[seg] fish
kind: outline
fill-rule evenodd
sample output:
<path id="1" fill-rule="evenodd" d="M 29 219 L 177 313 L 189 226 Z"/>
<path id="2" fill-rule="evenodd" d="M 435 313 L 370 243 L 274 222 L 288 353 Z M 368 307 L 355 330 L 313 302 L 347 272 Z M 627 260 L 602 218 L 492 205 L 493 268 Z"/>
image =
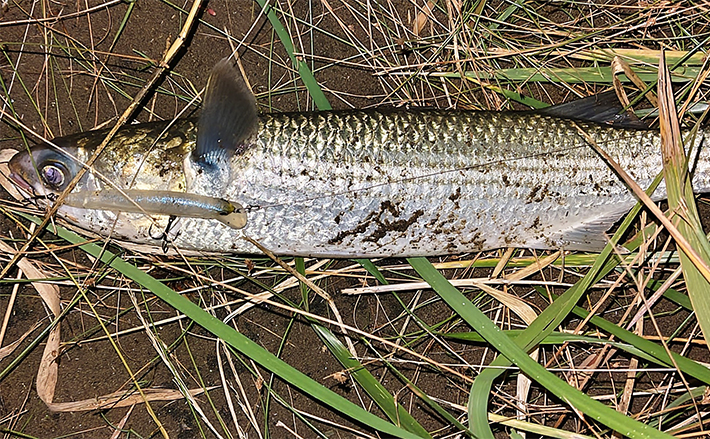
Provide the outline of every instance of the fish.
<path id="1" fill-rule="evenodd" d="M 606 231 L 637 202 L 631 192 L 588 142 L 590 138 L 610 155 L 645 189 L 662 170 L 659 133 L 618 112 L 620 107 L 603 94 L 537 111 L 493 111 L 401 108 L 258 114 L 255 98 L 229 59 L 218 63 L 210 74 L 199 117 L 130 125 L 120 129 L 57 212 L 62 219 L 85 230 L 152 253 L 169 248 L 192 253 L 261 253 L 248 237 L 278 255 L 347 258 L 432 256 L 468 253 L 505 247 L 598 251 L 607 244 Z M 15 154 L 9 162 L 11 180 L 41 203 L 53 203 L 96 149 L 108 132 L 99 130 L 66 136 Z M 710 192 L 710 154 L 702 145 L 707 134 L 701 129 L 687 143 L 692 165 L 695 192 Z M 236 221 L 219 221 L 230 205 Z M 654 201 L 666 197 L 662 183 L 653 195 Z"/>

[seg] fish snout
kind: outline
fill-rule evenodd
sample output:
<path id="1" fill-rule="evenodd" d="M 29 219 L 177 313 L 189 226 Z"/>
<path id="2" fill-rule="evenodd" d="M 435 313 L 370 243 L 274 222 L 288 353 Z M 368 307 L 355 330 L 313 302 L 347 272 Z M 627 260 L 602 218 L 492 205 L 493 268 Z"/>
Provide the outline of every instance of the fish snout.
<path id="1" fill-rule="evenodd" d="M 27 193 L 32 194 L 36 192 L 34 187 L 30 182 L 33 180 L 26 170 L 30 169 L 34 169 L 29 156 L 26 152 L 21 151 L 12 156 L 8 163 L 8 167 L 10 171 L 10 180 Z"/>

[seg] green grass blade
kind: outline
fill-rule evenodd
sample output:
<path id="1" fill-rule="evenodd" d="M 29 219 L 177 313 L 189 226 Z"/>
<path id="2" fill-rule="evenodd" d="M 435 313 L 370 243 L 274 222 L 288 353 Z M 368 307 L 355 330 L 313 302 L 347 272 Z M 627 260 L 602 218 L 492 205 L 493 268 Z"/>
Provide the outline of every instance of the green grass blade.
<path id="1" fill-rule="evenodd" d="M 710 369 L 696 362 L 671 351 L 672 359 L 669 357 L 668 352 L 664 347 L 637 335 L 618 326 L 598 316 L 593 316 L 589 321 L 589 323 L 608 333 L 613 335 L 623 342 L 633 346 L 656 359 L 656 361 L 669 365 L 677 364 L 679 368 L 682 372 L 699 380 L 710 385 Z M 575 307 L 572 312 L 579 317 L 585 319 L 590 312 L 580 307 Z"/>
<path id="2" fill-rule="evenodd" d="M 454 311 L 496 349 L 521 369 L 525 374 L 562 400 L 581 412 L 612 429 L 633 439 L 648 438 L 671 438 L 671 436 L 624 415 L 593 399 L 569 385 L 564 381 L 548 371 L 533 359 L 511 339 L 493 322 L 470 301 L 424 258 L 407 258 L 408 262 Z"/>
<path id="3" fill-rule="evenodd" d="M 387 359 L 380 356 L 380 360 L 386 365 L 391 372 L 397 376 L 400 380 L 406 384 L 409 390 L 410 390 L 416 395 L 428 406 L 433 410 L 447 422 L 458 429 L 468 437 L 474 437 L 473 433 L 468 429 L 452 415 L 442 407 L 437 402 L 433 400 L 387 360 Z"/>
<path id="4" fill-rule="evenodd" d="M 572 310 L 576 304 L 589 287 L 600 280 L 618 265 L 618 260 L 610 259 L 614 248 L 631 225 L 642 208 L 639 203 L 631 210 L 610 240 L 610 242 L 597 257 L 592 267 L 583 278 L 562 295 L 559 302 L 556 300 L 541 313 L 514 342 L 526 352 L 529 352 L 542 340 L 553 331 Z M 501 368 L 488 368 L 482 371 L 475 380 L 470 392 L 469 401 L 469 417 L 473 423 L 472 428 L 479 437 L 490 437 L 493 433 L 485 422 L 488 404 L 488 399 L 494 380 L 502 374 L 505 367 L 510 366 L 511 361 L 503 356 L 499 356 L 490 364 Z M 662 179 L 659 174 L 647 190 L 652 194 Z M 628 250 L 635 250 L 642 240 L 638 239 L 631 245 L 627 245 Z"/>
<path id="5" fill-rule="evenodd" d="M 664 56 L 662 54 L 659 66 L 658 89 L 661 136 L 661 147 L 663 155 L 663 168 L 668 197 L 669 210 L 678 216 L 677 229 L 705 263 L 710 262 L 710 245 L 702 230 L 689 173 L 688 162 L 682 143 L 680 127 L 670 79 Z M 680 250 L 681 265 L 689 296 L 706 342 L 710 341 L 710 284 L 686 253 Z"/>
<path id="6" fill-rule="evenodd" d="M 611 84 L 614 77 L 609 67 L 598 67 L 552 68 L 516 68 L 500 69 L 494 72 L 484 72 L 480 71 L 459 73 L 455 72 L 433 73 L 430 76 L 452 78 L 468 78 L 474 80 L 501 80 L 513 83 L 526 82 L 573 84 L 598 83 Z M 702 67 L 686 67 L 673 74 L 672 81 L 681 83 L 693 81 L 702 71 Z M 645 82 L 653 82 L 657 76 L 657 71 L 642 70 L 635 73 Z M 631 82 L 624 74 L 620 74 L 616 77 L 623 83 Z"/>
<path id="7" fill-rule="evenodd" d="M 556 328 L 571 311 L 575 305 L 590 286 L 616 267 L 618 263 L 615 259 L 604 263 L 611 254 L 611 246 L 607 247 L 597 259 L 596 263 L 583 279 L 565 292 L 561 301 L 555 301 L 542 312 L 514 342 L 526 353 L 531 350 Z M 472 427 L 478 436 L 486 437 L 492 434 L 488 425 L 480 423 L 487 412 L 488 402 L 488 397 L 494 381 L 503 373 L 503 368 L 509 366 L 512 360 L 503 356 L 499 356 L 490 364 L 497 367 L 483 370 L 476 378 L 470 392 L 469 405 L 469 417 L 478 420 Z M 619 230 L 625 230 L 623 226 L 631 223 L 631 218 L 635 217 L 633 210 Z M 641 209 L 637 205 L 636 212 Z M 613 237 L 611 242 L 615 242 Z"/>
<path id="8" fill-rule="evenodd" d="M 311 326 L 331 352 L 375 402 L 390 420 L 393 423 L 423 438 L 431 438 L 430 434 L 412 417 L 402 405 L 397 403 L 394 398 L 380 382 L 358 361 L 352 357 L 349 351 L 331 331 L 320 325 L 315 324 Z"/>
<path id="9" fill-rule="evenodd" d="M 309 318 L 311 327 L 331 353 L 354 379 L 365 391 L 385 414 L 392 423 L 424 438 L 431 438 L 430 434 L 407 412 L 405 408 L 396 402 L 394 398 L 380 382 L 357 360 L 353 358 L 351 353 L 347 348 L 331 331 L 314 320 Z M 298 256 L 295 260 L 296 270 L 305 277 L 305 260 Z M 308 307 L 308 288 L 305 283 L 300 282 L 304 306 Z"/>
<path id="10" fill-rule="evenodd" d="M 316 106 L 320 110 L 327 110 L 331 109 L 331 105 L 326 97 L 308 65 L 305 61 L 299 59 L 295 56 L 294 47 L 288 32 L 279 19 L 272 5 L 263 0 L 257 0 L 258 3 L 265 12 L 274 30 L 278 36 L 291 61 L 298 72 Z"/>
<path id="11" fill-rule="evenodd" d="M 495 422 L 545 437 L 563 439 L 593 439 L 589 436 L 583 435 L 541 425 L 536 423 L 523 421 L 500 415 L 489 413 L 489 421 Z M 406 384 L 408 388 L 433 410 L 447 422 L 457 428 L 468 437 L 475 437 L 475 435 L 453 416 L 412 382 L 403 374 L 383 358 L 389 369 L 393 373 Z M 482 339 L 477 333 L 467 333 L 465 334 L 477 336 Z"/>
<path id="12" fill-rule="evenodd" d="M 127 24 L 135 7 L 137 0 L 129 1 L 126 11 L 117 31 L 116 32 L 113 40 L 107 52 L 112 52 L 115 47 Z"/>
<path id="13" fill-rule="evenodd" d="M 624 342 L 614 342 L 596 337 L 579 335 L 569 333 L 553 332 L 540 342 L 541 345 L 560 345 L 566 343 L 576 343 L 601 344 L 608 345 L 650 362 L 667 367 L 673 367 L 673 364 L 663 348 L 624 329 L 596 315 L 596 326 L 622 340 Z M 710 378 L 710 369 L 709 369 L 694 361 L 674 353 L 673 358 L 677 361 L 681 371 L 701 381 L 707 383 Z M 481 335 L 474 332 L 462 332 L 458 333 L 436 333 L 440 336 L 463 342 L 478 343 L 486 342 Z M 572 312 L 583 319 L 590 313 L 579 307 L 575 307 Z M 517 338 L 524 330 L 506 330 L 506 334 L 513 339 Z M 640 341 L 647 343 L 639 343 L 643 348 L 634 344 Z"/>
<path id="14" fill-rule="evenodd" d="M 357 262 L 364 268 L 382 284 L 387 286 L 388 282 L 384 276 L 373 262 L 369 259 L 355 259 L 356 263 Z"/>

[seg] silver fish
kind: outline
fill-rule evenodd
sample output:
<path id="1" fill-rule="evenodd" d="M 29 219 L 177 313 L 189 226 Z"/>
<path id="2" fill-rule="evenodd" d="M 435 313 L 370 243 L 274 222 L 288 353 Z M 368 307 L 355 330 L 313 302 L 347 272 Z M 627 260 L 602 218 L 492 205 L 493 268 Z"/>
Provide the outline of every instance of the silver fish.
<path id="1" fill-rule="evenodd" d="M 145 204 L 147 214 L 179 213 L 168 234 L 177 249 L 199 252 L 259 253 L 243 236 L 249 236 L 279 255 L 343 257 L 411 256 L 453 254 L 505 247 L 596 251 L 606 244 L 605 231 L 635 204 L 635 198 L 580 134 L 580 128 L 613 157 L 644 188 L 662 169 L 659 132 L 635 127 L 629 121 L 619 120 L 621 127 L 600 123 L 615 117 L 617 111 L 593 97 L 540 112 L 513 112 L 406 110 L 338 111 L 257 115 L 254 98 L 230 63 L 223 61 L 215 67 L 208 83 L 201 118 L 129 126 L 120 130 L 102 156 L 73 191 L 77 193 L 130 189 L 129 196 L 159 191 L 191 194 L 197 201 L 223 199 L 246 209 L 246 226 L 240 230 L 209 216 L 179 215 L 180 209 L 164 211 Z M 106 134 L 100 130 L 53 140 L 61 150 L 43 144 L 14 156 L 9 164 L 14 181 L 33 194 L 58 196 Z M 120 205 L 103 205 L 99 202 L 61 206 L 58 213 L 71 223 L 96 233 L 156 250 L 162 243 L 152 226 L 168 224 L 165 216 L 153 218 L 130 209 L 119 214 Z M 696 192 L 710 192 L 710 155 L 701 145 L 706 133 L 700 131 L 693 146 L 694 184 Z M 653 196 L 662 200 L 666 191 L 662 185 Z"/>

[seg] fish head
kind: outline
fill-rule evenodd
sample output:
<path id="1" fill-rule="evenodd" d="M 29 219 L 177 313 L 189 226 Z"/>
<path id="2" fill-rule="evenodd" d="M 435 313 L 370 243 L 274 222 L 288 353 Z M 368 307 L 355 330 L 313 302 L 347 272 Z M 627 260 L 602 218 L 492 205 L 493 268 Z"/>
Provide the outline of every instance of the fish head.
<path id="1" fill-rule="evenodd" d="M 183 165 L 184 159 L 194 145 L 195 131 L 195 122 L 187 119 L 168 126 L 168 122 L 156 122 L 127 126 L 120 129 L 78 182 L 72 193 L 99 191 L 106 189 L 127 189 L 183 192 L 187 189 Z M 61 195 L 76 176 L 95 153 L 106 137 L 108 130 L 95 130 L 54 139 L 50 142 L 39 144 L 15 154 L 8 163 L 10 179 L 40 205 L 48 204 Z M 80 204 L 68 204 L 65 200 L 56 213 L 70 224 L 103 236 L 111 236 L 122 241 L 155 243 L 153 237 L 167 222 L 168 218 L 163 216 L 121 212 L 111 209 L 90 208 Z"/>
<path id="2" fill-rule="evenodd" d="M 183 165 L 184 158 L 193 147 L 195 135 L 194 121 L 187 119 L 171 125 L 166 122 L 157 122 L 126 126 L 119 130 L 86 172 L 73 191 L 97 191 L 105 188 L 186 191 L 186 186 Z M 25 151 L 18 152 L 9 162 L 11 177 L 16 184 L 31 195 L 42 197 L 61 194 L 95 153 L 106 137 L 108 130 L 98 130 L 79 133 L 54 139 L 50 142 L 39 144 Z"/>
<path id="3" fill-rule="evenodd" d="M 11 180 L 28 194 L 39 197 L 50 197 L 60 195 L 81 169 L 81 165 L 73 157 L 77 157 L 78 147 L 69 147 L 61 149 L 56 149 L 47 144 L 42 144 L 34 147 L 28 151 L 22 151 L 15 154 L 10 160 L 8 164 Z"/>

